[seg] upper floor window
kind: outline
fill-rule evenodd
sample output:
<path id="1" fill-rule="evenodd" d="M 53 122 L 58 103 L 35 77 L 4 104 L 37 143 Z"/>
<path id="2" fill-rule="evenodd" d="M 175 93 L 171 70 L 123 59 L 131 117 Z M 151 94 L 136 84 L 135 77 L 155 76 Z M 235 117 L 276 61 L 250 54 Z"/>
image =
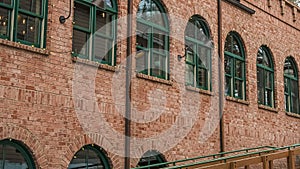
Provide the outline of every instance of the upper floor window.
<path id="1" fill-rule="evenodd" d="M 206 90 L 210 90 L 211 68 L 210 70 L 211 60 L 211 52 L 210 33 L 207 25 L 205 20 L 196 15 L 191 17 L 186 28 L 185 33 L 185 45 L 186 69 L 185 67 L 186 74 L 185 76 L 186 80 L 186 84 L 194 87 L 201 88 Z"/>
<path id="2" fill-rule="evenodd" d="M 236 98 L 245 100 L 246 99 L 245 94 L 246 96 L 245 90 L 246 86 L 245 81 L 246 83 L 245 76 L 245 55 L 243 45 L 240 36 L 235 32 L 230 32 L 227 36 L 225 42 L 225 50 L 224 54 L 225 62 L 224 61 L 225 67 L 224 65 L 225 71 L 225 94 L 228 96 L 234 97 Z"/>
<path id="3" fill-rule="evenodd" d="M 47 18 L 46 20 L 47 13 L 46 8 L 47 10 L 47 0 L 0 0 L 0 38 L 7 39 L 11 41 L 19 42 L 24 44 L 42 48 L 46 46 L 45 42 L 46 32 L 46 26 Z"/>
<path id="4" fill-rule="evenodd" d="M 261 46 L 258 50 L 257 57 L 257 87 L 258 103 L 264 105 L 271 107 L 274 107 L 274 70 L 272 58 L 269 48 L 265 46 Z"/>
<path id="5" fill-rule="evenodd" d="M 287 112 L 299 113 L 299 102 L 298 75 L 298 70 L 295 63 L 294 59 L 291 57 L 287 57 L 284 64 L 284 85 L 285 103 L 285 108 Z"/>
<path id="6" fill-rule="evenodd" d="M 0 141 L 0 169 L 36 169 L 33 159 L 30 152 L 27 149 L 21 142 L 14 140 L 10 140 L 12 139 L 8 140 L 4 140 Z"/>
<path id="7" fill-rule="evenodd" d="M 111 168 L 108 157 L 107 157 L 105 153 L 101 151 L 101 148 L 95 145 L 85 145 L 87 146 L 83 146 L 79 151 L 77 151 L 73 158 L 68 167 L 68 169 L 77 169 L 81 168 L 88 169 L 109 169 Z"/>
<path id="8" fill-rule="evenodd" d="M 169 50 L 169 33 L 168 20 L 165 11 L 163 7 L 158 0 L 141 0 L 139 4 L 137 13 L 136 44 L 137 55 L 136 56 L 136 70 L 141 73 L 148 75 L 153 76 L 164 79 L 169 79 Z"/>
<path id="9" fill-rule="evenodd" d="M 81 0 L 75 0 L 74 5 L 74 15 L 73 38 L 72 50 L 73 55 L 81 58 L 90 60 L 102 63 L 111 65 L 115 65 L 116 41 L 116 27 L 117 11 L 116 4 L 114 0 L 105 0 L 93 1 L 89 2 Z"/>

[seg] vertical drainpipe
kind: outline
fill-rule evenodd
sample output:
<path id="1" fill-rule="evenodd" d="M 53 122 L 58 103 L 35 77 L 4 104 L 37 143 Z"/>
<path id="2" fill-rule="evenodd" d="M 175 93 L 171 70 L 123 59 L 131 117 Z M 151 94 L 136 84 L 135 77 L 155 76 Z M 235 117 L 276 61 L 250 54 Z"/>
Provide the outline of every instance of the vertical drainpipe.
<path id="1" fill-rule="evenodd" d="M 131 122 L 130 117 L 131 119 L 131 114 L 130 89 L 131 78 L 132 68 L 132 61 L 131 57 L 132 53 L 132 15 L 133 7 L 132 0 L 128 0 L 127 13 L 127 49 L 126 54 L 127 58 L 126 59 L 126 91 L 125 116 L 125 158 L 124 169 L 129 169 L 130 167 L 130 137 L 131 133 L 130 132 Z"/>
<path id="2" fill-rule="evenodd" d="M 223 67 L 222 57 L 223 53 L 222 52 L 222 15 L 221 0 L 217 0 L 218 21 L 218 54 L 219 58 L 218 65 L 218 71 L 219 77 L 218 75 L 219 85 L 219 111 L 220 121 L 219 126 L 220 124 L 220 152 L 224 152 L 224 127 L 223 110 L 223 103 L 224 93 L 223 89 L 224 85 L 223 80 L 223 72 L 222 65 Z"/>

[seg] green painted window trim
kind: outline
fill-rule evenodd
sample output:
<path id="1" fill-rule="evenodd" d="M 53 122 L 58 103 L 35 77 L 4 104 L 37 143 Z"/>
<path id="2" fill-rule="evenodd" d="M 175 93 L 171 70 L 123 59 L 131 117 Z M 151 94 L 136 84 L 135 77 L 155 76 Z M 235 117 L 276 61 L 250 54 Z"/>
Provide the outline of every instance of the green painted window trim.
<path id="1" fill-rule="evenodd" d="M 112 168 L 110 163 L 109 159 L 105 153 L 106 152 L 103 152 L 101 147 L 98 146 L 93 144 L 91 144 L 83 146 L 80 150 L 75 153 L 74 157 L 75 159 L 75 155 L 80 151 L 85 150 L 83 151 L 88 150 L 90 150 L 96 153 L 98 157 L 101 161 L 103 166 L 104 166 L 104 169 L 110 169 Z M 88 159 L 88 155 L 89 154 L 85 153 L 85 162 L 86 166 L 88 163 L 89 157 Z M 70 165 L 72 162 L 71 160 Z M 86 167 L 88 167 L 87 165 Z M 69 167 L 67 168 L 69 169 Z"/>
<path id="2" fill-rule="evenodd" d="M 284 73 L 284 83 L 287 81 L 287 91 L 284 84 L 284 92 L 285 98 L 285 99 L 287 98 L 289 100 L 285 100 L 285 106 L 287 112 L 295 113 L 296 114 L 300 114 L 299 109 L 299 104 L 294 107 L 292 100 L 292 87 L 291 83 L 294 82 L 295 82 L 297 87 L 296 89 L 297 94 L 296 98 L 298 99 L 296 102 L 299 102 L 299 91 L 298 74 L 298 70 L 295 62 L 293 58 L 291 57 L 287 57 L 285 62 L 288 61 L 292 64 L 292 68 L 295 73 L 294 77 L 288 74 Z"/>
<path id="3" fill-rule="evenodd" d="M 189 37 L 185 34 L 185 43 L 190 42 L 188 43 L 192 43 L 192 47 L 191 48 L 196 52 L 193 52 L 193 62 L 190 62 L 186 60 L 186 64 L 194 67 L 194 80 L 192 84 L 191 84 L 187 82 L 186 83 L 187 86 L 191 86 L 202 89 L 211 91 L 211 62 L 212 56 L 211 58 L 212 52 L 212 46 L 210 46 L 202 41 L 199 40 L 195 38 Z M 203 29 L 204 33 L 207 37 L 207 39 L 211 39 L 210 32 L 210 31 L 207 24 L 203 19 L 196 15 L 195 15 L 193 16 L 192 16 L 189 22 L 189 23 L 198 21 Z M 207 66 L 200 64 L 198 60 L 198 55 L 197 57 L 199 47 L 201 47 L 209 49 L 209 53 L 207 57 L 206 55 Z M 196 77 L 199 77 L 198 69 L 203 69 L 207 72 L 206 73 L 205 85 L 200 85 L 199 79 Z M 187 49 L 185 49 L 185 57 L 186 59 L 188 53 Z M 197 32 L 195 28 L 194 37 L 197 37 Z"/>
<path id="4" fill-rule="evenodd" d="M 228 51 L 225 51 L 224 54 L 224 58 L 227 58 L 231 60 L 231 66 L 230 64 L 231 70 L 230 68 L 230 73 L 226 73 L 226 70 L 225 73 L 225 82 L 227 77 L 228 78 L 230 79 L 230 84 L 225 83 L 225 85 L 227 85 L 229 93 L 225 91 L 227 96 L 233 97 L 239 99 L 246 100 L 246 79 L 245 60 L 245 52 L 243 46 L 244 46 L 240 37 L 236 32 L 229 32 L 229 33 L 226 38 L 226 39 L 230 36 L 232 36 L 238 43 L 239 48 L 241 53 L 241 56 L 235 54 Z M 243 85 L 242 90 L 242 96 L 235 96 L 234 91 L 234 86 L 236 82 L 236 81 L 240 81 L 242 84 Z M 235 74 L 236 70 L 236 62 L 239 61 L 242 63 L 242 77 L 239 77 Z M 226 65 L 224 65 L 225 71 L 226 69 Z"/>
<path id="5" fill-rule="evenodd" d="M 78 4 L 84 5 L 90 8 L 90 13 L 89 22 L 90 24 L 88 29 L 81 27 L 75 24 L 73 26 L 73 30 L 77 30 L 85 33 L 88 34 L 87 47 L 86 51 L 87 55 L 82 55 L 73 51 L 72 52 L 72 56 L 81 58 L 86 59 L 104 64 L 110 65 L 112 66 L 116 65 L 116 55 L 117 47 L 116 43 L 117 31 L 117 4 L 115 0 L 111 0 L 112 4 L 112 7 L 108 7 L 106 4 L 103 9 L 93 4 L 92 5 L 92 1 L 86 0 L 75 0 L 75 3 L 80 3 Z M 97 32 L 96 27 L 96 12 L 99 11 L 108 14 L 112 16 L 112 25 L 111 36 Z M 99 36 L 106 40 L 111 40 L 112 42 L 112 46 L 109 46 L 110 49 L 108 53 L 108 61 L 100 60 L 102 59 L 96 59 L 94 50 L 95 46 L 94 40 L 94 36 Z"/>
<path id="6" fill-rule="evenodd" d="M 30 152 L 25 146 L 24 144 L 19 141 L 11 139 L 0 140 L 0 146 L 10 146 L 16 148 L 21 154 L 25 160 L 29 168 L 27 169 L 36 169 L 35 163 L 31 153 Z M 5 154 L 4 149 L 3 149 L 0 155 L 0 160 Z M 4 166 L 5 160 L 3 164 L 2 162 L 2 166 L 0 166 L 0 169 L 4 169 Z"/>
<path id="7" fill-rule="evenodd" d="M 136 46 L 137 51 L 142 50 L 149 54 L 148 55 L 149 57 L 144 57 L 144 62 L 146 67 L 143 71 L 139 72 L 147 75 L 152 76 L 159 78 L 168 80 L 169 78 L 169 71 L 170 73 L 169 66 L 169 23 L 168 19 L 166 15 L 166 12 L 164 8 L 161 3 L 157 0 L 150 0 L 158 6 L 160 11 L 163 15 L 163 20 L 165 24 L 165 28 L 153 22 L 147 21 L 143 19 L 139 18 L 136 18 L 137 22 L 138 23 L 142 24 L 147 27 L 148 27 L 149 32 L 147 32 L 149 36 L 148 37 L 148 46 L 144 47 L 137 45 Z M 153 70 L 151 67 L 152 63 L 153 54 L 157 54 L 158 55 L 166 58 L 166 65 L 167 65 L 164 71 L 165 73 L 161 76 L 154 75 Z M 161 31 L 165 37 L 164 51 L 162 52 L 158 52 L 153 49 L 153 39 L 154 39 L 153 35 L 155 31 L 153 30 Z"/>
<path id="8" fill-rule="evenodd" d="M 23 9 L 19 9 L 19 2 L 22 0 L 14 0 L 10 5 L 2 3 L 0 3 L 0 7 L 4 8 L 8 10 L 9 10 L 8 21 L 8 36 L 1 36 L 0 34 L 0 38 L 5 39 L 16 42 L 19 42 L 23 44 L 33 46 L 39 48 L 46 48 L 46 40 L 47 20 L 48 4 L 48 0 L 42 0 L 41 11 L 40 15 Z M 20 15 L 18 14 L 22 14 L 39 20 L 40 24 L 38 30 L 38 41 L 37 43 L 33 43 L 28 41 L 19 39 L 17 38 L 18 28 L 18 20 L 16 16 Z"/>
<path id="9" fill-rule="evenodd" d="M 261 46 L 262 50 L 265 52 L 267 57 L 270 64 L 270 67 L 260 64 L 257 63 L 257 72 L 259 68 L 260 69 L 262 70 L 262 76 L 265 76 L 266 73 L 270 73 L 271 77 L 271 88 L 267 87 L 267 81 L 266 83 L 267 78 L 263 81 L 260 83 L 264 84 L 260 86 L 263 86 L 263 92 L 264 94 L 267 90 L 271 91 L 272 95 L 271 98 L 272 96 L 271 104 L 267 104 L 266 102 L 266 98 L 263 99 L 265 100 L 261 103 L 259 102 L 259 98 L 258 100 L 258 104 L 264 105 L 270 107 L 275 107 L 275 104 L 274 99 L 275 101 L 274 94 L 274 68 L 272 56 L 270 50 L 266 47 L 265 46 Z M 257 85 L 257 89 L 258 88 L 260 85 Z M 259 81 L 258 78 L 257 76 L 257 81 Z M 265 95 L 264 96 L 265 98 Z"/>

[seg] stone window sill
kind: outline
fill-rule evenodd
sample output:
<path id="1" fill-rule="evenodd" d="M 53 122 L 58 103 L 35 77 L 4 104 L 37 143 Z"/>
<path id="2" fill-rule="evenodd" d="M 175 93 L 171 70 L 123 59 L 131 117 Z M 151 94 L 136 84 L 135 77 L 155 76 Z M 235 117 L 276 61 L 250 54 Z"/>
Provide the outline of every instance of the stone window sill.
<path id="1" fill-rule="evenodd" d="M 147 75 L 141 73 L 137 73 L 136 76 L 137 77 L 143 79 L 149 80 L 155 82 L 161 83 L 163 84 L 170 85 L 170 87 L 173 83 L 172 82 L 168 80 L 162 79 L 155 77 Z"/>
<path id="2" fill-rule="evenodd" d="M 261 109 L 269 111 L 276 113 L 278 113 L 278 110 L 275 108 L 263 105 L 260 105 L 259 103 L 258 108 Z"/>
<path id="3" fill-rule="evenodd" d="M 121 69 L 120 68 L 116 66 L 112 66 L 105 64 L 100 63 L 85 59 L 84 59 L 77 57 L 72 57 L 73 62 L 77 62 L 83 64 L 85 64 L 91 66 L 96 67 L 100 69 L 108 70 L 109 71 L 117 72 Z"/>
<path id="4" fill-rule="evenodd" d="M 186 90 L 189 90 L 190 91 L 199 93 L 211 96 L 213 95 L 211 91 L 198 88 L 191 86 L 186 86 Z"/>
<path id="5" fill-rule="evenodd" d="M 250 104 L 249 101 L 245 100 L 243 100 L 236 98 L 228 96 L 226 96 L 226 100 L 238 103 L 246 105 L 249 105 Z"/>
<path id="6" fill-rule="evenodd" d="M 293 117 L 300 119 L 300 115 L 295 113 L 290 112 L 286 112 L 287 115 Z"/>
<path id="7" fill-rule="evenodd" d="M 0 44 L 3 45 L 15 48 L 20 49 L 31 52 L 47 56 L 51 53 L 46 49 L 42 48 L 38 48 L 34 47 L 19 43 L 11 41 L 4 39 L 0 39 Z"/>

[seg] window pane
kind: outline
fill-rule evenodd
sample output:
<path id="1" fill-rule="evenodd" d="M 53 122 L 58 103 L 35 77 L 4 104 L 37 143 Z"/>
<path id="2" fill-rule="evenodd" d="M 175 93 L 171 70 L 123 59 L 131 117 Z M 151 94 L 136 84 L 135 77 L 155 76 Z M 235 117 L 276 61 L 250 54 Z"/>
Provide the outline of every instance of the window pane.
<path id="1" fill-rule="evenodd" d="M 153 48 L 158 51 L 162 53 L 165 53 L 166 48 L 165 43 L 166 36 L 165 33 L 157 30 L 154 30 L 153 37 Z"/>
<path id="2" fill-rule="evenodd" d="M 207 53 L 209 53 L 209 49 L 205 47 L 202 46 L 198 46 L 198 54 L 197 52 L 198 65 L 205 66 L 203 67 L 207 68 L 209 67 L 207 58 L 209 54 Z"/>
<path id="3" fill-rule="evenodd" d="M 39 14 L 41 14 L 42 0 L 19 0 L 19 8 L 24 10 L 29 11 L 33 13 L 41 15 Z"/>
<path id="4" fill-rule="evenodd" d="M 284 74 L 288 75 L 295 76 L 295 70 L 294 70 L 292 62 L 291 63 L 290 59 L 286 59 L 285 61 L 284 68 Z"/>
<path id="5" fill-rule="evenodd" d="M 185 36 L 189 36 L 188 37 L 196 39 L 196 33 L 195 35 L 196 31 L 195 33 L 196 26 L 195 28 L 194 21 L 192 20 L 190 20 L 187 25 L 185 31 Z"/>
<path id="6" fill-rule="evenodd" d="M 198 70 L 198 85 L 202 87 L 207 87 L 207 70 L 205 69 L 201 68 L 199 69 Z"/>
<path id="7" fill-rule="evenodd" d="M 298 100 L 298 85 L 297 81 L 291 80 L 291 104 L 292 102 L 291 107 L 291 112 L 298 113 L 298 105 L 299 107 L 298 103 L 299 105 Z"/>
<path id="8" fill-rule="evenodd" d="M 104 61 L 108 62 L 111 55 L 113 45 L 111 40 L 104 38 L 103 38 L 99 36 L 94 36 L 94 48 L 95 58 L 98 60 Z"/>
<path id="9" fill-rule="evenodd" d="M 93 2 L 92 3 L 97 6 L 101 8 L 104 8 L 105 5 L 108 7 L 112 8 L 113 6 L 111 0 L 93 0 Z"/>
<path id="10" fill-rule="evenodd" d="M 260 64 L 264 66 L 272 68 L 271 67 L 271 66 L 269 58 L 271 56 L 268 56 L 267 51 L 262 47 L 260 47 L 258 51 L 257 58 L 257 64 Z"/>
<path id="11" fill-rule="evenodd" d="M 192 49 L 190 47 L 186 52 L 186 62 L 192 63 L 192 65 L 195 61 L 194 60 L 194 54 Z"/>
<path id="12" fill-rule="evenodd" d="M 225 57 L 225 73 L 229 75 L 232 75 L 231 69 L 232 65 L 232 59 L 226 56 Z"/>
<path id="13" fill-rule="evenodd" d="M 163 55 L 153 54 L 152 61 L 152 65 L 151 67 L 152 71 L 152 75 L 154 76 L 161 77 L 165 77 L 166 67 L 166 57 L 162 56 Z"/>
<path id="14" fill-rule="evenodd" d="M 68 167 L 68 169 L 84 168 L 86 168 L 86 160 L 85 155 L 87 150 L 81 150 L 77 152 L 74 156 Z"/>
<path id="15" fill-rule="evenodd" d="M 272 92 L 273 94 L 272 90 L 266 89 L 265 94 L 265 104 L 269 106 L 272 106 L 273 105 L 272 101 L 273 103 L 273 96 Z"/>
<path id="16" fill-rule="evenodd" d="M 186 64 L 186 77 L 185 75 L 186 79 L 186 84 L 194 86 L 194 68 L 196 68 L 192 65 Z"/>
<path id="17" fill-rule="evenodd" d="M 9 4 L 11 4 L 12 0 L 0 0 L 0 3 Z"/>
<path id="18" fill-rule="evenodd" d="M 88 29 L 91 27 L 89 27 L 90 25 L 90 7 L 87 6 L 82 4 L 78 3 L 75 2 L 74 19 L 75 25 Z"/>
<path id="19" fill-rule="evenodd" d="M 105 167 L 102 164 L 102 163 L 100 159 L 97 154 L 93 151 L 92 150 L 88 150 L 88 165 L 87 163 L 88 169 L 102 169 Z"/>
<path id="20" fill-rule="evenodd" d="M 27 169 L 28 167 L 28 166 L 24 158 L 19 150 L 18 150 L 14 147 L 7 145 L 5 145 L 4 148 L 5 158 L 4 169 Z"/>
<path id="21" fill-rule="evenodd" d="M 227 37 L 225 41 L 225 51 L 229 52 L 242 57 L 241 48 L 241 46 L 239 44 L 237 39 L 230 33 Z"/>
<path id="22" fill-rule="evenodd" d="M 105 12 L 98 10 L 97 9 L 96 20 L 96 30 L 94 30 L 98 33 L 101 33 L 105 35 L 112 36 L 112 15 L 110 15 Z"/>
<path id="23" fill-rule="evenodd" d="M 148 29 L 150 29 L 149 27 L 140 23 L 137 23 L 137 36 L 136 36 L 137 38 L 136 42 L 138 46 L 140 46 L 146 48 L 148 47 L 148 40 L 149 38 Z"/>
<path id="24" fill-rule="evenodd" d="M 266 85 L 265 83 L 266 88 L 272 89 L 273 84 L 273 80 L 272 73 L 267 71 L 265 73 L 265 79 L 266 77 L 265 81 L 266 79 Z"/>
<path id="25" fill-rule="evenodd" d="M 159 8 L 155 3 L 153 0 L 141 0 L 140 4 L 139 5 L 137 14 L 137 18 L 146 20 L 147 21 L 154 23 L 161 26 L 165 27 L 165 24 L 163 19 L 163 15 L 165 15 L 165 14 L 161 12 Z"/>
<path id="26" fill-rule="evenodd" d="M 143 50 L 138 50 L 136 56 L 136 68 L 137 72 L 147 73 L 148 71 L 148 69 L 146 65 L 146 60 L 149 56 L 148 57 L 149 53 L 150 52 Z"/>
<path id="27" fill-rule="evenodd" d="M 8 37 L 9 35 L 8 29 L 9 23 L 9 10 L 5 9 L 0 7 L 0 36 L 4 36 Z"/>
<path id="28" fill-rule="evenodd" d="M 41 24 L 39 19 L 37 18 L 32 17 L 24 15 L 20 15 L 20 19 L 18 21 L 18 26 L 17 37 L 20 41 L 21 40 L 27 41 L 31 43 L 37 44 L 39 43 L 40 25 Z"/>
<path id="29" fill-rule="evenodd" d="M 231 86 L 232 86 L 231 83 L 231 79 L 233 79 L 227 76 L 225 78 L 225 93 L 227 96 L 231 96 L 231 89 L 232 91 Z"/>
<path id="30" fill-rule="evenodd" d="M 75 52 L 76 54 L 85 55 L 83 56 L 88 56 L 88 34 L 87 34 L 84 32 L 79 31 L 74 29 L 73 32 L 73 44 L 72 48 L 73 52 Z"/>
<path id="31" fill-rule="evenodd" d="M 236 77 L 243 78 L 243 73 L 244 65 L 243 67 L 244 64 L 245 63 L 239 60 L 236 60 L 235 71 L 236 71 L 235 74 Z"/>
<path id="32" fill-rule="evenodd" d="M 243 81 L 239 80 L 236 80 L 235 83 L 234 93 L 234 97 L 242 98 L 243 96 Z"/>
<path id="33" fill-rule="evenodd" d="M 258 103 L 262 104 L 266 103 L 264 101 L 264 77 L 263 70 L 261 68 L 257 68 L 257 89 L 258 99 Z"/>

